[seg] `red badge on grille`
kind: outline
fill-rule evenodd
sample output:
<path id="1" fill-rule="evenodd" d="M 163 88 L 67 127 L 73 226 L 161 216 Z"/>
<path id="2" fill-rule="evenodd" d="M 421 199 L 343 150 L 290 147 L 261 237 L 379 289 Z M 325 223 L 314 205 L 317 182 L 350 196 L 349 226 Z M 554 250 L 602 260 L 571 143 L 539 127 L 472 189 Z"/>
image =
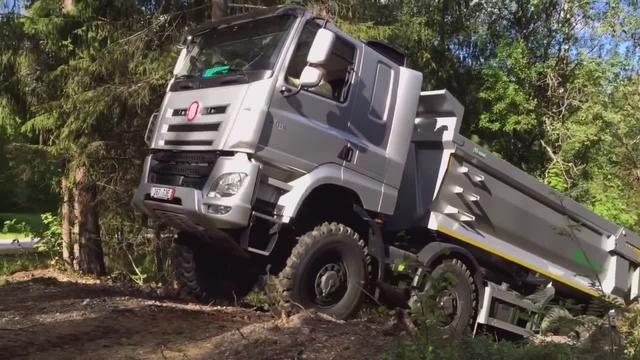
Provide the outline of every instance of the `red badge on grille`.
<path id="1" fill-rule="evenodd" d="M 187 121 L 193 121 L 196 117 L 198 113 L 199 108 L 199 104 L 197 101 L 193 101 L 195 102 L 192 102 L 187 111 Z"/>

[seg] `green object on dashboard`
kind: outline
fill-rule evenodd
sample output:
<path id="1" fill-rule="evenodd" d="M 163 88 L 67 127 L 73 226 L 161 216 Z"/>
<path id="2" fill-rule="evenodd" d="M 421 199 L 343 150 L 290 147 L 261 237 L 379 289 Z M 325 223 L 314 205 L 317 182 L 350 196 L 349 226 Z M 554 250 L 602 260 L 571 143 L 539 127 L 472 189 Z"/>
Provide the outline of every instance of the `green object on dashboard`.
<path id="1" fill-rule="evenodd" d="M 207 78 L 216 76 L 226 74 L 229 72 L 231 67 L 228 65 L 220 65 L 222 66 L 217 66 L 210 68 L 206 69 L 202 74 L 202 77 Z"/>

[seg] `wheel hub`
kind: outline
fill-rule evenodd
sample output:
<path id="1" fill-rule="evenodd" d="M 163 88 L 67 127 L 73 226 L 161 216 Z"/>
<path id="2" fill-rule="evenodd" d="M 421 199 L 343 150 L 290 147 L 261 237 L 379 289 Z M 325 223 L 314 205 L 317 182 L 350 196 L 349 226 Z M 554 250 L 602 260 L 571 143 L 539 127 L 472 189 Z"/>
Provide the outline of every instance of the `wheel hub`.
<path id="1" fill-rule="evenodd" d="M 457 307 L 458 300 L 456 294 L 455 294 L 448 290 L 445 290 L 437 299 L 437 303 L 444 318 L 442 321 L 448 325 L 454 319 L 457 312 Z"/>
<path id="2" fill-rule="evenodd" d="M 322 300 L 330 300 L 328 299 L 344 282 L 344 270 L 342 266 L 338 264 L 331 263 L 323 266 L 317 274 L 315 282 L 315 291 L 318 298 Z"/>

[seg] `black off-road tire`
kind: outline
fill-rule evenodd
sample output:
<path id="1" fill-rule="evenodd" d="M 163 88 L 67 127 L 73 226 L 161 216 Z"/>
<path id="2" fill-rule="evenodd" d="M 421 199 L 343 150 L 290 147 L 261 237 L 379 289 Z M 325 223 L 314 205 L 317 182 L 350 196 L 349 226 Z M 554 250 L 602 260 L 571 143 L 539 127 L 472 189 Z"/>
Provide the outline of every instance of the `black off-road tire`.
<path id="1" fill-rule="evenodd" d="M 335 223 L 324 223 L 298 238 L 298 242 L 287 261 L 286 266 L 281 272 L 278 279 L 278 286 L 281 304 L 288 310 L 296 310 L 302 307 L 306 309 L 312 308 L 339 319 L 347 319 L 357 311 L 364 297 L 363 289 L 366 289 L 368 277 L 367 266 L 367 251 L 365 243 L 354 230 L 342 224 Z M 338 288 L 340 294 L 344 286 L 344 292 L 335 303 L 325 304 L 319 303 L 316 287 L 322 271 L 327 265 L 322 266 L 324 261 L 339 263 L 344 284 Z"/>
<path id="2" fill-rule="evenodd" d="M 477 301 L 478 291 L 471 272 L 463 262 L 456 258 L 445 260 L 437 266 L 431 273 L 426 285 L 427 289 L 433 281 L 437 282 L 445 276 L 444 281 L 451 279 L 451 284 L 445 286 L 447 291 L 451 294 L 455 294 L 456 304 L 454 314 L 446 321 L 446 325 L 441 326 L 442 330 L 452 335 L 461 335 L 472 326 L 477 314 Z M 435 299 L 434 305 L 439 306 L 439 299 Z M 433 294 L 433 296 L 439 296 L 439 294 Z"/>
<path id="3" fill-rule="evenodd" d="M 174 264 L 177 284 L 182 293 L 199 301 L 205 303 L 234 304 L 241 300 L 251 289 L 257 280 L 257 275 L 247 271 L 247 267 L 241 260 L 231 256 L 220 256 L 215 250 L 201 244 L 178 242 L 174 243 Z"/>
<path id="4" fill-rule="evenodd" d="M 205 279 L 198 279 L 203 276 L 198 276 L 198 270 L 196 264 L 195 253 L 193 247 L 184 244 L 176 243 L 174 246 L 174 264 L 177 283 L 181 293 L 192 297 L 201 302 L 207 302 L 211 300 L 211 294 L 213 289 L 206 289 L 206 284 L 209 284 L 209 281 L 202 281 Z M 200 285 L 204 282 L 205 286 L 204 288 Z"/>

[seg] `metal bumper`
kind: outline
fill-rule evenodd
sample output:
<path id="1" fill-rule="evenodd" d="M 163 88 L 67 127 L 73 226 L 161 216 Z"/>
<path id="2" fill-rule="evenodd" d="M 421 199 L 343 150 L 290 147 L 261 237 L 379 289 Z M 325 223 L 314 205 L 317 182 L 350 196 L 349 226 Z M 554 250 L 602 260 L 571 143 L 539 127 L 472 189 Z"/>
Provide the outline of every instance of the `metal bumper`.
<path id="1" fill-rule="evenodd" d="M 260 164 L 250 160 L 246 154 L 236 152 L 234 156 L 220 157 L 217 161 L 202 190 L 185 187 L 171 187 L 175 189 L 174 199 L 170 202 L 154 200 L 150 198 L 151 188 L 155 186 L 164 187 L 170 187 L 165 185 L 157 185 L 148 182 L 152 156 L 148 156 L 145 160 L 142 178 L 132 201 L 134 205 L 149 216 L 176 228 L 195 232 L 203 231 L 210 235 L 214 235 L 220 232 L 220 229 L 236 229 L 248 226 L 251 213 L 253 194 L 260 167 Z M 215 198 L 206 196 L 213 183 L 218 176 L 233 172 L 242 172 L 248 175 L 237 195 L 225 198 Z M 210 210 L 211 206 L 223 206 L 231 208 L 228 212 L 222 215 L 212 214 Z"/>

